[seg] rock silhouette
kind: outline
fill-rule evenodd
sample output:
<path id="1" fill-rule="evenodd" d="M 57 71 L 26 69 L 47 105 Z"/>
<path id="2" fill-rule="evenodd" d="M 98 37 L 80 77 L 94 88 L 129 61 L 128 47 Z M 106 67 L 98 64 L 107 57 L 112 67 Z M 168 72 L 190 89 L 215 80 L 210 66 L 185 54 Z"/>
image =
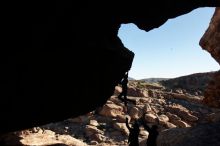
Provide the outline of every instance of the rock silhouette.
<path id="1" fill-rule="evenodd" d="M 130 127 L 128 122 L 128 118 L 126 118 L 126 125 L 129 130 L 129 134 L 128 141 L 129 146 L 139 146 L 139 138 L 138 140 L 140 130 L 139 127 L 138 121 L 136 119 L 132 125 L 132 127 Z"/>
<path id="2" fill-rule="evenodd" d="M 127 98 L 128 88 L 127 86 L 128 82 L 128 73 L 127 71 L 124 77 L 120 83 L 122 86 L 122 91 L 118 96 L 119 99 L 124 102 L 125 106 L 127 106 L 127 102 L 131 102 L 131 103 L 135 104 L 137 103 L 133 100 Z"/>
<path id="3" fill-rule="evenodd" d="M 144 127 L 149 133 L 147 141 L 146 145 L 147 143 L 147 146 L 157 146 L 157 144 L 156 143 L 159 132 L 158 131 L 158 126 L 156 125 L 152 125 L 154 126 L 150 127 L 144 122 L 142 122 L 142 123 Z"/>

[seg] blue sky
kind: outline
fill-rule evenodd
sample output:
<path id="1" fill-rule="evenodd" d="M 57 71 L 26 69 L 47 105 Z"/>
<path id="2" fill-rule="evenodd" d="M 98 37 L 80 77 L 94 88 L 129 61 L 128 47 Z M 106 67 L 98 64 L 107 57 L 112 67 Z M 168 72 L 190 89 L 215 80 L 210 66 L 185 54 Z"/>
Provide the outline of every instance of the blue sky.
<path id="1" fill-rule="evenodd" d="M 146 32 L 137 28 L 135 24 L 125 24 L 121 25 L 118 36 L 120 37 L 124 45 L 135 53 L 135 57 L 130 71 L 128 76 L 138 79 L 156 77 L 160 77 L 171 78 L 190 74 L 199 72 L 203 72 L 214 71 L 219 70 L 220 66 L 218 64 L 211 56 L 207 51 L 203 50 L 199 45 L 199 41 L 202 36 L 208 27 L 211 18 L 214 12 L 214 8 L 200 8 L 195 10 L 190 13 L 180 16 L 174 19 L 169 19 L 165 24 L 160 27 L 156 29 Z"/>

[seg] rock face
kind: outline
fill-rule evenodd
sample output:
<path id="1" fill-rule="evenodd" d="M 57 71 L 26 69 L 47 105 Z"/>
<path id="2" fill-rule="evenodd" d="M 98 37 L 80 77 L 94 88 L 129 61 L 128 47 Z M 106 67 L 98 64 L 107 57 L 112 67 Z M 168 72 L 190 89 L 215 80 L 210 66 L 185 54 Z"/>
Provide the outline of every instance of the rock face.
<path id="1" fill-rule="evenodd" d="M 123 114 L 123 108 L 120 106 L 118 106 L 114 104 L 108 104 L 104 105 L 99 114 L 104 116 L 117 117 L 115 116 L 119 115 Z"/>
<path id="2" fill-rule="evenodd" d="M 0 124 L 1 133 L 23 129 L 52 122 L 64 120 L 70 117 L 75 117 L 89 112 L 105 104 L 108 98 L 113 94 L 115 86 L 119 83 L 126 71 L 130 69 L 134 55 L 132 52 L 126 49 L 117 35 L 117 33 L 121 23 L 134 23 L 141 29 L 148 31 L 164 24 L 167 20 L 189 12 L 199 7 L 213 6 L 217 6 L 219 0 L 213 0 L 193 1 L 183 0 L 175 1 L 167 0 L 162 2 L 152 1 L 152 4 L 146 5 L 140 2 L 121 4 L 117 2 L 71 1 L 35 2 L 31 1 L 25 2 L 5 2 L 4 6 L 5 10 L 5 14 L 2 18 L 2 27 L 5 30 L 0 33 L 4 36 L 0 54 L 0 64 L 1 68 L 0 77 L 0 94 L 1 100 L 0 104 L 1 126 Z M 14 116 L 19 116 L 19 122 L 14 122 L 17 118 Z M 132 8 L 138 8 L 136 11 Z"/>
<path id="3" fill-rule="evenodd" d="M 168 131 L 161 132 L 157 140 L 157 146 L 190 146 L 194 145 L 203 146 L 220 145 L 220 140 L 219 142 L 220 136 L 219 132 L 220 128 L 220 124 L 219 122 L 217 123 L 207 124 L 203 124 L 190 128 L 175 128 L 167 130 Z"/>
<path id="4" fill-rule="evenodd" d="M 218 7 L 217 7 L 211 21 L 209 26 L 205 33 L 200 41 L 200 43 L 201 47 L 209 52 L 216 61 L 220 64 L 220 8 Z M 210 106 L 216 107 L 220 107 L 220 71 L 216 72 L 209 84 L 206 91 L 204 92 L 205 96 L 204 103 L 205 103 Z"/>
<path id="5" fill-rule="evenodd" d="M 220 64 L 220 45 L 219 47 L 220 39 L 220 8 L 218 7 L 217 7 L 214 14 L 212 18 L 209 26 L 202 38 L 201 37 L 200 43 L 201 47 L 209 52 L 216 61 Z"/>
<path id="6" fill-rule="evenodd" d="M 175 90 L 177 94 L 178 93 L 181 94 L 183 92 L 187 92 L 193 94 L 201 95 L 205 94 L 203 92 L 207 85 L 207 82 L 211 80 L 211 78 L 214 73 L 215 72 L 208 72 L 206 73 L 197 73 L 190 75 L 179 77 L 167 80 L 161 81 L 162 84 L 168 88 L 171 89 Z M 178 91 L 180 88 L 185 90 L 183 91 Z"/>

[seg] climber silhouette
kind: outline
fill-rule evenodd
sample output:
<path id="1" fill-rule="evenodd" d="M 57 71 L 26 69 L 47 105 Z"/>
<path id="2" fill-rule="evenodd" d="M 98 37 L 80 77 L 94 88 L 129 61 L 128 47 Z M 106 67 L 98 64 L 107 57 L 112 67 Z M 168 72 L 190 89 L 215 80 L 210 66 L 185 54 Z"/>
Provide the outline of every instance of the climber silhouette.
<path id="1" fill-rule="evenodd" d="M 128 101 L 134 103 L 132 104 L 136 104 L 136 102 L 127 98 L 127 94 L 128 86 L 127 88 L 128 80 L 128 73 L 127 71 L 124 77 L 120 83 L 122 86 L 122 91 L 119 95 L 118 98 L 125 103 L 125 106 L 127 106 L 127 103 Z M 123 95 L 123 99 L 122 97 Z"/>
<path id="2" fill-rule="evenodd" d="M 142 124 L 143 126 L 149 133 L 147 141 L 147 146 L 156 146 L 156 142 L 158 134 L 159 134 L 157 130 L 158 128 L 158 126 L 157 125 L 153 125 L 151 128 L 145 123 L 146 122 L 142 120 Z"/>
<path id="3" fill-rule="evenodd" d="M 131 128 L 128 123 L 128 119 L 126 116 L 126 126 L 129 130 L 129 134 L 128 141 L 129 146 L 139 146 L 139 142 L 138 138 L 140 130 L 139 127 L 138 121 L 136 119 L 133 125 L 132 126 Z"/>

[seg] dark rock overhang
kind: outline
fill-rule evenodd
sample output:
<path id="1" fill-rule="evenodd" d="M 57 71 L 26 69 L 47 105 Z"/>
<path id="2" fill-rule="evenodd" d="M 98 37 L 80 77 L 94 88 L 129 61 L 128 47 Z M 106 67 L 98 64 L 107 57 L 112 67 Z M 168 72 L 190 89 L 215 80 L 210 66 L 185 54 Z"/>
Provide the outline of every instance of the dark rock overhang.
<path id="1" fill-rule="evenodd" d="M 104 104 L 109 97 L 113 94 L 115 85 L 117 85 L 122 78 L 125 72 L 130 69 L 134 55 L 134 53 L 126 49 L 117 35 L 119 27 L 123 23 L 134 23 L 141 29 L 147 31 L 160 26 L 166 22 L 169 18 L 174 18 L 189 12 L 199 7 L 210 7 L 219 6 L 219 0 L 167 0 L 165 1 L 153 1 L 149 3 L 145 3 L 136 1 L 132 3 L 127 1 L 123 3 L 115 2 L 96 2 L 74 1 L 32 2 L 19 2 L 8 3 L 4 5 L 4 13 L 2 18 L 3 40 L 2 38 L 1 57 L 0 90 L 1 102 L 1 133 L 18 130 L 57 121 L 87 113 Z"/>

